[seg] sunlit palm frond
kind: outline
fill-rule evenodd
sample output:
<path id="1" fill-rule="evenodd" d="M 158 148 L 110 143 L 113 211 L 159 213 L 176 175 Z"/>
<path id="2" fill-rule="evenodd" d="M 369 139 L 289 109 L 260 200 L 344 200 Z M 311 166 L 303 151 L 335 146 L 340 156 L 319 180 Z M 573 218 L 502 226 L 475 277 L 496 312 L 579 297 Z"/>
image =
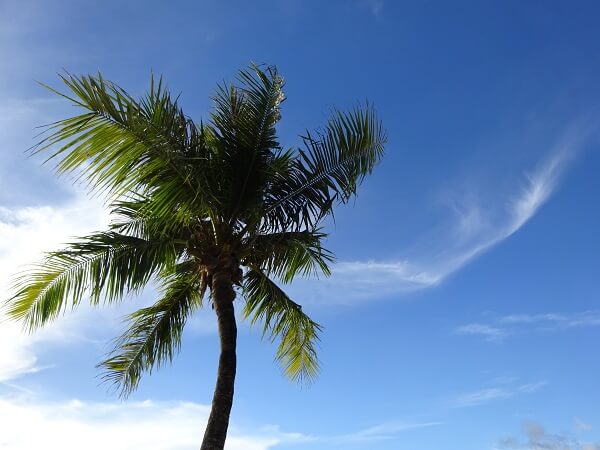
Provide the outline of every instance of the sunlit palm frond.
<path id="1" fill-rule="evenodd" d="M 153 274 L 164 268 L 174 264 L 176 260 L 176 246 L 167 240 L 152 241 L 113 232 L 106 232 L 96 234 L 83 238 L 61 251 L 49 253 L 44 261 L 21 273 L 15 280 L 13 287 L 15 294 L 8 302 L 8 312 L 11 317 L 24 321 L 29 329 L 34 329 L 53 319 L 69 306 L 76 307 L 85 295 L 89 293 L 92 303 L 98 303 L 103 297 L 108 301 L 120 299 L 127 293 L 136 291 L 144 286 Z"/>
<path id="2" fill-rule="evenodd" d="M 153 368 L 171 361 L 180 348 L 182 333 L 188 317 L 198 308 L 202 306 L 203 290 L 199 272 L 189 270 L 178 270 L 163 279 L 162 297 L 152 306 L 140 309 L 128 316 L 129 322 L 126 330 L 115 342 L 115 347 L 107 359 L 98 365 L 107 371 L 104 376 L 105 380 L 114 383 L 120 390 L 122 396 L 126 397 L 136 388 L 144 371 L 152 372 Z"/>
<path id="3" fill-rule="evenodd" d="M 180 242 L 189 236 L 189 224 L 190 218 L 186 217 L 181 220 L 177 220 L 177 215 L 184 215 L 180 212 L 176 211 L 172 214 L 159 215 L 155 213 L 155 201 L 154 197 L 145 197 L 141 195 L 130 195 L 129 197 L 125 197 L 120 200 L 114 201 L 109 205 L 112 219 L 109 226 L 111 231 L 131 236 L 149 240 L 166 238 L 170 238 L 175 241 Z"/>
<path id="4" fill-rule="evenodd" d="M 280 288 L 261 271 L 253 268 L 246 274 L 243 287 L 246 300 L 244 315 L 250 319 L 252 323 L 263 322 L 263 334 L 273 340 L 280 338 L 276 359 L 282 364 L 285 374 L 294 380 L 310 382 L 318 373 L 319 369 L 316 346 L 319 339 L 321 327 L 304 313 L 301 306 L 290 299 L 284 291 Z"/>
<path id="5" fill-rule="evenodd" d="M 316 230 L 314 231 L 282 232 L 250 236 L 247 240 L 250 254 L 247 258 L 253 266 L 260 267 L 267 275 L 274 275 L 286 283 L 290 282 L 299 274 L 306 276 L 322 274 L 327 276 L 331 273 L 328 264 L 334 260 L 333 254 L 323 247 L 321 242 L 327 235 Z"/>
<path id="6" fill-rule="evenodd" d="M 59 121 L 48 126 L 49 135 L 38 144 L 34 152 L 43 152 L 52 147 L 61 146 L 47 159 L 58 159 L 57 169 L 59 173 L 79 171 L 94 189 L 106 189 L 112 192 L 123 193 L 140 184 L 147 184 L 160 178 L 171 177 L 189 181 L 191 164 L 200 164 L 205 155 L 203 135 L 192 121 L 187 118 L 162 84 L 162 79 L 156 83 L 152 77 L 150 92 L 138 102 L 124 90 L 101 76 L 82 76 L 62 75 L 62 80 L 71 92 L 71 96 L 52 90 L 74 102 L 78 106 L 86 110 L 83 114 Z"/>

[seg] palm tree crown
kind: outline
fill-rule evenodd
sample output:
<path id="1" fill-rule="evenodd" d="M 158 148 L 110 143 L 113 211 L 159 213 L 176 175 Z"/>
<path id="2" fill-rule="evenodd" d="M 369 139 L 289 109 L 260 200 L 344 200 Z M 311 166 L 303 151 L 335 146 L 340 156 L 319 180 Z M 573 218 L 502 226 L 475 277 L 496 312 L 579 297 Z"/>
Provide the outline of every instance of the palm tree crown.
<path id="1" fill-rule="evenodd" d="M 89 184 L 90 189 L 106 194 L 113 219 L 108 230 L 77 239 L 64 249 L 47 254 L 46 259 L 16 277 L 13 297 L 8 301 L 10 316 L 23 322 L 32 331 L 88 297 L 92 304 L 118 301 L 128 294 L 139 292 L 152 279 L 159 281 L 160 297 L 153 305 L 138 310 L 128 317 L 128 326 L 105 361 L 101 362 L 106 378 L 117 385 L 125 397 L 137 387 L 142 373 L 171 360 L 179 348 L 185 322 L 203 303 L 206 291 L 218 316 L 222 350 L 219 371 L 228 381 L 216 389 L 212 411 L 233 395 L 236 332 L 232 306 L 237 290 L 245 299 L 244 316 L 262 325 L 265 336 L 279 340 L 277 358 L 292 379 L 309 380 L 319 371 L 315 346 L 321 329 L 275 282 L 290 283 L 297 275 L 328 274 L 333 255 L 321 245 L 326 235 L 319 226 L 335 204 L 347 202 L 355 193 L 358 185 L 382 156 L 386 136 L 371 105 L 346 112 L 335 111 L 325 127 L 301 137 L 301 148 L 284 149 L 277 140 L 276 128 L 283 99 L 283 80 L 275 68 L 253 66 L 240 72 L 236 84 L 219 86 L 214 97 L 214 108 L 208 121 L 196 123 L 186 116 L 160 80 L 152 79 L 148 94 L 138 100 L 101 76 L 61 76 L 70 93 L 55 92 L 82 108 L 82 113 L 50 125 L 47 135 L 34 152 L 50 152 L 48 159 L 57 161 L 57 173 L 74 173 Z M 223 436 L 206 445 L 208 430 L 203 448 L 222 448 Z"/>

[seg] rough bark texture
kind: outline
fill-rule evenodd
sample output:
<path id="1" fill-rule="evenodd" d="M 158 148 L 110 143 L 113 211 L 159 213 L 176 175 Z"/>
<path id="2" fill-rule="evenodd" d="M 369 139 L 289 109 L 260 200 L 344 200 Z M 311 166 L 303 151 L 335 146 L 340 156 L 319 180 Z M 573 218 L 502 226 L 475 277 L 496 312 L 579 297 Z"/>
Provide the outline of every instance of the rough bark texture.
<path id="1" fill-rule="evenodd" d="M 225 442 L 233 399 L 236 368 L 236 347 L 237 331 L 233 303 L 235 292 L 233 288 L 231 270 L 225 270 L 214 273 L 212 280 L 212 295 L 214 307 L 217 316 L 221 350 L 218 368 L 217 381 L 213 398 L 211 411 L 202 443 L 201 450 L 223 450 Z"/>

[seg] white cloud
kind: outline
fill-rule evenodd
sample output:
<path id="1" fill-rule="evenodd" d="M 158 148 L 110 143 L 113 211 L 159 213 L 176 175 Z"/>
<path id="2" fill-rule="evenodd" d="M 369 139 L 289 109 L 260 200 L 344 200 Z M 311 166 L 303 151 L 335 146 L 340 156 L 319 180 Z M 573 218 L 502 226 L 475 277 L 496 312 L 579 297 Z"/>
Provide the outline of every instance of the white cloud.
<path id="1" fill-rule="evenodd" d="M 0 436 L 0 448 L 9 448 L 13 450 L 27 450 L 35 448 L 45 448 L 71 450 L 81 449 L 98 450 L 110 449 L 121 450 L 187 450 L 197 449 L 202 441 L 203 432 L 209 412 L 209 406 L 188 402 L 173 402 L 169 403 L 148 401 L 139 402 L 111 403 L 84 402 L 76 400 L 50 403 L 44 403 L 21 397 L 0 397 L 0 416 L 2 420 L 2 432 Z M 252 433 L 241 432 L 231 427 L 225 450 L 266 450 L 280 443 L 301 441 L 304 437 L 298 433 L 283 433 L 272 427 L 260 429 Z"/>
<path id="2" fill-rule="evenodd" d="M 596 311 L 590 311 L 578 314 L 569 317 L 563 325 L 563 327 L 568 328 L 589 327 L 593 327 L 600 326 L 600 312 Z"/>
<path id="3" fill-rule="evenodd" d="M 513 314 L 504 316 L 499 318 L 497 322 L 509 324 L 528 323 L 533 323 L 545 321 L 554 322 L 562 322 L 568 319 L 564 316 L 559 314 L 549 313 L 544 314 L 537 314 L 533 315 L 529 314 Z"/>
<path id="4" fill-rule="evenodd" d="M 491 323 L 473 323 L 460 326 L 455 330 L 459 334 L 463 334 L 478 335 L 484 337 L 486 340 L 499 342 L 510 336 L 544 332 L 557 332 L 580 328 L 596 327 L 600 326 L 600 311 L 585 311 L 580 313 L 566 314 L 552 313 L 530 314 L 513 314 L 492 318 Z"/>
<path id="5" fill-rule="evenodd" d="M 347 261 L 336 264 L 332 269 L 332 277 L 315 282 L 298 281 L 298 293 L 309 301 L 321 304 L 349 304 L 436 286 L 482 254 L 517 232 L 535 215 L 556 189 L 561 178 L 571 162 L 581 150 L 588 139 L 590 132 L 577 125 L 568 130 L 547 155 L 531 172 L 525 173 L 520 184 L 509 191 L 496 191 L 485 197 L 478 197 L 480 189 L 475 186 L 471 192 L 458 198 L 454 197 L 448 203 L 452 215 L 448 222 L 440 225 L 441 230 L 432 237 L 430 233 L 415 237 L 416 246 L 428 249 L 399 259 L 383 261 Z M 310 289 L 305 289 L 306 283 L 310 283 Z"/>
<path id="6" fill-rule="evenodd" d="M 0 414 L 3 431 L 0 435 L 0 448 L 9 448 L 13 450 L 27 450 L 33 448 L 59 448 L 67 450 L 85 448 L 90 450 L 111 448 L 117 450 L 182 450 L 195 449 L 199 447 L 211 406 L 188 402 L 156 402 L 151 400 L 131 402 L 97 402 L 73 400 L 48 402 L 40 401 L 29 390 L 16 396 L 0 396 Z M 318 443 L 325 447 L 332 445 L 376 442 L 395 439 L 401 434 L 413 430 L 443 425 L 439 422 L 392 421 L 347 434 L 331 436 L 312 436 L 297 432 L 283 432 L 276 426 L 255 427 L 251 431 L 238 427 L 234 420 L 230 425 L 225 450 L 266 450 L 284 444 Z"/>
<path id="7" fill-rule="evenodd" d="M 546 381 L 535 382 L 537 383 L 517 384 L 511 382 L 505 383 L 500 383 L 503 385 L 498 385 L 459 395 L 452 402 L 452 406 L 458 408 L 477 406 L 489 403 L 496 400 L 505 399 L 524 394 L 530 394 L 535 392 L 547 385 Z"/>
<path id="8" fill-rule="evenodd" d="M 292 292 L 298 292 L 301 298 L 308 303 L 313 302 L 323 305 L 344 304 L 350 304 L 362 301 L 374 300 L 390 294 L 413 291 L 434 285 L 440 281 L 439 274 L 423 271 L 407 261 L 342 261 L 332 266 L 332 274 L 329 278 L 322 277 L 317 281 L 304 279 L 294 282 L 291 288 Z M 310 284 L 310 289 L 305 288 Z"/>
<path id="9" fill-rule="evenodd" d="M 600 450 L 600 443 L 586 442 L 582 442 L 574 437 L 564 433 L 558 434 L 549 433 L 539 424 L 535 422 L 528 422 L 524 424 L 523 431 L 526 440 L 521 440 L 513 436 L 503 438 L 495 445 L 495 450 L 569 450 Z"/>
<path id="10" fill-rule="evenodd" d="M 460 334 L 480 335 L 486 338 L 486 340 L 493 341 L 501 341 L 511 333 L 507 330 L 486 324 L 473 323 L 459 327 L 456 331 Z"/>
<path id="11" fill-rule="evenodd" d="M 10 296 L 9 285 L 11 280 L 20 267 L 39 260 L 43 252 L 58 248 L 72 237 L 105 227 L 108 220 L 99 203 L 79 194 L 73 201 L 65 205 L 52 207 L 48 206 L 16 208 L 11 209 L 0 207 L 0 298 L 2 302 Z M 0 342 L 4 342 L 0 349 L 0 382 L 12 379 L 22 374 L 38 370 L 37 359 L 33 346 L 42 342 L 70 341 L 75 337 L 81 338 L 82 324 L 76 325 L 81 320 L 60 320 L 31 335 L 26 335 L 19 324 L 8 321 L 4 311 L 0 308 Z"/>
<path id="12" fill-rule="evenodd" d="M 376 17 L 380 17 L 383 11 L 384 7 L 384 0 L 361 0 L 361 4 L 368 8 L 372 14 Z"/>
<path id="13" fill-rule="evenodd" d="M 412 430 L 442 425 L 442 422 L 420 422 L 398 421 L 392 421 L 367 428 L 356 432 L 320 440 L 327 441 L 331 441 L 339 443 L 356 443 L 373 442 L 394 439 L 401 433 Z"/>
<path id="14" fill-rule="evenodd" d="M 73 315 L 70 312 L 31 334 L 24 333 L 21 324 L 10 321 L 6 316 L 4 301 L 12 294 L 10 287 L 11 281 L 17 273 L 29 264 L 40 261 L 44 252 L 58 249 L 75 237 L 85 235 L 91 232 L 106 229 L 109 219 L 108 213 L 101 201 L 78 192 L 71 200 L 61 205 L 48 206 L 8 208 L 0 206 L 0 343 L 0 382 L 4 382 L 41 369 L 38 363 L 39 348 L 43 345 L 54 344 L 62 344 L 67 345 L 79 342 L 105 345 L 107 341 L 105 337 L 108 332 L 117 333 L 120 328 L 123 315 L 140 303 L 127 302 L 117 308 L 94 308 L 83 303 Z M 216 321 L 209 310 L 195 316 L 189 321 L 187 329 L 196 334 L 213 334 L 216 330 Z M 103 322 L 103 327 L 99 329 L 93 325 L 99 321 Z"/>
<path id="15" fill-rule="evenodd" d="M 580 419 L 576 417 L 574 420 L 575 422 L 575 428 L 578 430 L 588 431 L 593 429 L 593 427 L 591 424 L 587 423 Z"/>
<path id="16" fill-rule="evenodd" d="M 488 388 L 465 394 L 459 397 L 456 402 L 455 406 L 458 407 L 474 406 L 483 404 L 498 399 L 510 397 L 514 395 L 514 393 L 508 389 L 498 388 Z"/>
<path id="17" fill-rule="evenodd" d="M 0 446 L 18 450 L 33 448 L 43 445 L 48 448 L 109 448 L 136 449 L 140 448 L 177 449 L 197 448 L 206 419 L 208 407 L 191 403 L 156 403 L 152 402 L 100 403 L 75 401 L 47 403 L 31 400 L 34 393 L 11 382 L 25 374 L 41 370 L 38 360 L 42 345 L 54 344 L 67 345 L 74 342 L 93 341 L 94 336 L 90 336 L 90 324 L 96 322 L 99 314 L 104 314 L 102 322 L 110 328 L 110 319 L 116 324 L 119 319 L 114 310 L 108 312 L 82 307 L 76 314 L 69 314 L 31 335 L 24 334 L 19 325 L 7 321 L 5 316 L 0 316 L 0 383 L 24 394 L 16 397 L 0 397 L 0 417 L 10 417 L 11 421 L 2 423 L 10 432 L 0 434 Z M 9 294 L 7 281 L 20 266 L 39 260 L 44 251 L 59 248 L 73 237 L 104 228 L 108 222 L 108 217 L 101 204 L 82 195 L 78 195 L 64 205 L 14 208 L 0 207 L 0 294 L 4 300 Z M 233 427 L 228 442 L 228 449 L 266 450 L 280 443 L 317 441 L 324 444 L 379 441 L 396 438 L 399 434 L 409 430 L 437 425 L 437 422 L 417 422 L 395 421 L 342 435 L 313 437 L 294 433 L 283 433 L 274 428 L 261 428 L 257 434 L 242 434 Z M 202 316 L 189 324 L 197 332 L 214 332 L 214 321 L 207 325 L 206 317 Z M 32 429 L 36 429 L 36 433 L 27 433 Z M 120 442 L 116 448 L 112 442 Z"/>

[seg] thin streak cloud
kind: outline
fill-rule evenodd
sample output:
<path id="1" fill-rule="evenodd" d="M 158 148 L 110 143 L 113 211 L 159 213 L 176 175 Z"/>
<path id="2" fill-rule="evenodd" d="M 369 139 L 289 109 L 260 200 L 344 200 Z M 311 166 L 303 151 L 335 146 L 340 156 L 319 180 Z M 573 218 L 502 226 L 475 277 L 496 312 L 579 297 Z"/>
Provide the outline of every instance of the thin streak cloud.
<path id="1" fill-rule="evenodd" d="M 419 422 L 397 421 L 388 422 L 367 428 L 353 433 L 327 438 L 319 439 L 326 442 L 329 441 L 340 443 L 359 443 L 374 442 L 393 439 L 397 438 L 399 434 L 413 430 L 443 425 L 443 422 Z"/>
<path id="2" fill-rule="evenodd" d="M 483 338 L 488 341 L 501 342 L 510 337 L 542 333 L 561 332 L 575 329 L 596 327 L 600 327 L 600 311 L 584 311 L 584 312 L 568 314 L 551 313 L 529 314 L 511 314 L 493 318 L 488 323 L 472 323 L 460 326 L 454 331 L 458 334 L 478 336 Z"/>
<path id="3" fill-rule="evenodd" d="M 530 383 L 518 385 L 511 383 L 495 386 L 459 395 L 452 402 L 452 407 L 459 408 L 470 407 L 483 405 L 494 401 L 511 398 L 519 395 L 530 394 L 537 392 L 548 384 L 545 380 L 540 382 Z"/>
<path id="4" fill-rule="evenodd" d="M 322 304 L 352 304 L 437 286 L 453 274 L 484 253 L 508 238 L 524 226 L 552 196 L 571 163 L 575 160 L 589 140 L 591 132 L 582 126 L 572 126 L 531 172 L 524 173 L 521 184 L 509 193 L 497 192 L 490 198 L 482 198 L 475 201 L 470 198 L 459 199 L 450 206 L 454 215 L 433 240 L 433 249 L 399 259 L 372 261 L 342 261 L 334 266 L 332 277 L 310 284 L 310 288 L 299 291 L 303 298 L 312 295 L 312 301 Z M 416 242 L 431 241 L 430 237 L 417 237 Z M 311 282 L 300 281 L 297 285 L 304 286 Z M 489 329 L 487 333 L 491 338 L 495 331 Z"/>

